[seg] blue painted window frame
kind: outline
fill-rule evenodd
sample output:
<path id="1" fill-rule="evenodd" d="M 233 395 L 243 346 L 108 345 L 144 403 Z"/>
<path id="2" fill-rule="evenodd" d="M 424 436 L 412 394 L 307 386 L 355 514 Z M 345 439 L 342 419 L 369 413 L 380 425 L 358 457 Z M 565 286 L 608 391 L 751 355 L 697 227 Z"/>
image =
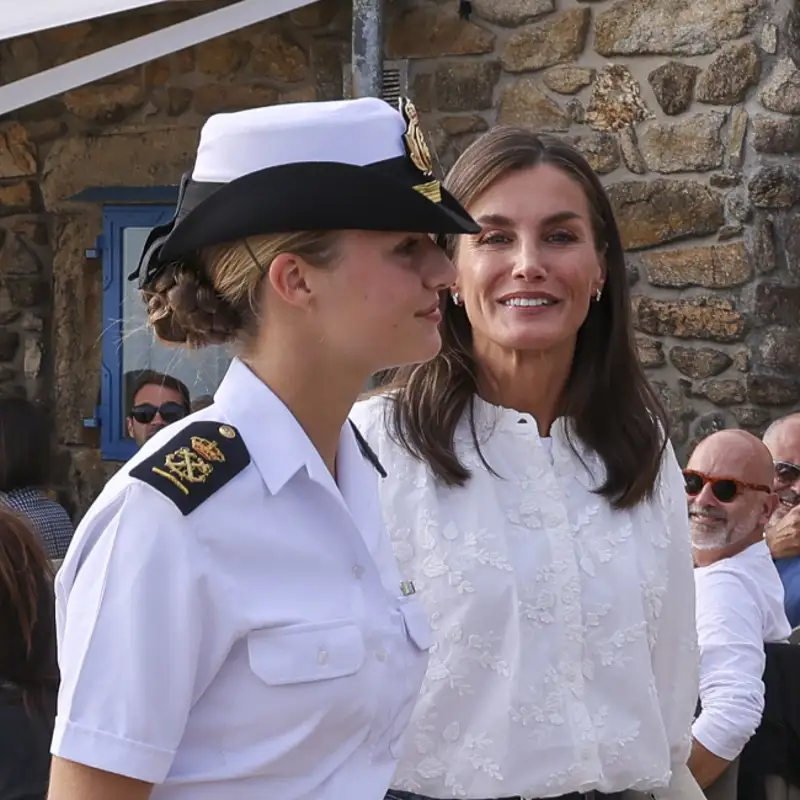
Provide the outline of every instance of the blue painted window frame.
<path id="1" fill-rule="evenodd" d="M 173 187 L 157 187 L 149 190 L 133 189 L 130 200 L 141 203 L 151 197 L 153 203 L 145 205 L 133 205 L 121 203 L 103 205 L 103 232 L 98 248 L 102 258 L 103 291 L 102 308 L 103 322 L 101 348 L 102 353 L 100 405 L 97 410 L 97 423 L 100 427 L 101 456 L 105 460 L 126 461 L 136 453 L 136 443 L 124 436 L 125 422 L 123 410 L 124 390 L 122 348 L 124 287 L 127 280 L 126 270 L 130 271 L 133 265 L 123 265 L 123 232 L 128 227 L 154 227 L 169 221 L 174 214 L 175 204 L 163 201 L 177 194 Z"/>

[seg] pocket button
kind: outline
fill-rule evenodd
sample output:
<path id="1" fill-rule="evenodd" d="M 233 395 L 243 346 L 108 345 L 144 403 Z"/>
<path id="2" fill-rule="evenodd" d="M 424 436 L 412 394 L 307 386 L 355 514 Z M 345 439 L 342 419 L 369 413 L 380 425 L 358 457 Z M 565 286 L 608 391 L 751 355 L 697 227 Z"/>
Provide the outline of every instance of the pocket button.
<path id="1" fill-rule="evenodd" d="M 324 648 L 320 648 L 317 653 L 317 662 L 321 665 L 325 665 L 328 661 L 328 651 Z"/>

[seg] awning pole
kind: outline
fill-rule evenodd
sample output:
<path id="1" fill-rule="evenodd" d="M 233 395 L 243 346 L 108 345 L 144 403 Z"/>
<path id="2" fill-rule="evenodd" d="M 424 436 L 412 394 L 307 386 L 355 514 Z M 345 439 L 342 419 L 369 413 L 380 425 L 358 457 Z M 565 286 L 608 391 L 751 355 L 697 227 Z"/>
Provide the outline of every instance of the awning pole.
<path id="1" fill-rule="evenodd" d="M 353 0 L 352 13 L 352 97 L 380 97 L 382 93 L 383 79 L 383 53 L 384 37 L 383 0 Z"/>

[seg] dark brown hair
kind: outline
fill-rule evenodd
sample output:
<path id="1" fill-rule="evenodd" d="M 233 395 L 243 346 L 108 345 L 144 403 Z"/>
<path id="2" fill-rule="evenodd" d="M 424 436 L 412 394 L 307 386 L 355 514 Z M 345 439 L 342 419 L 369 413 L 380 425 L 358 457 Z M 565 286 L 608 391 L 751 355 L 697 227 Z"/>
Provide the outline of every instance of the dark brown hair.
<path id="1" fill-rule="evenodd" d="M 25 398 L 15 397 L 0 398 L 0 491 L 7 492 L 17 489 L 46 487 L 49 479 L 51 461 L 49 420 L 43 410 L 35 406 Z"/>
<path id="2" fill-rule="evenodd" d="M 58 673 L 56 655 L 53 574 L 41 542 L 27 521 L 8 509 L 0 508 L 0 643 L 0 681 L 10 682 L 21 690 L 24 703 L 29 713 L 47 711 L 48 697 L 58 686 Z"/>
<path id="3" fill-rule="evenodd" d="M 624 252 L 611 206 L 599 179 L 583 157 L 564 141 L 523 129 L 500 127 L 488 131 L 465 150 L 448 175 L 444 185 L 468 209 L 492 183 L 511 172 L 550 163 L 582 186 L 591 207 L 596 249 L 603 253 L 607 272 L 601 301 L 592 303 L 587 317 L 579 331 L 572 368 L 562 401 L 561 414 L 569 420 L 569 428 L 582 444 L 598 454 L 606 467 L 606 479 L 597 492 L 618 508 L 629 508 L 652 495 L 667 438 L 667 419 L 660 402 L 649 385 L 638 362 L 632 330 Z M 388 407 L 387 426 L 394 437 L 410 454 L 427 462 L 437 479 L 449 486 L 463 486 L 471 476 L 454 451 L 454 430 L 467 411 L 475 447 L 480 454 L 473 413 L 473 401 L 478 389 L 479 366 L 473 353 L 471 327 L 464 307 L 443 301 L 442 349 L 435 358 L 425 364 L 397 369 L 382 391 L 390 391 L 393 401 Z M 450 237 L 446 245 L 451 258 L 455 253 L 455 237 Z"/>
<path id="4" fill-rule="evenodd" d="M 131 388 L 128 406 L 130 412 L 135 403 L 136 396 L 143 387 L 150 385 L 160 386 L 171 389 L 181 395 L 185 408 L 189 411 L 191 402 L 190 393 L 186 385 L 181 381 L 175 377 L 152 370 L 143 370 L 136 375 Z"/>

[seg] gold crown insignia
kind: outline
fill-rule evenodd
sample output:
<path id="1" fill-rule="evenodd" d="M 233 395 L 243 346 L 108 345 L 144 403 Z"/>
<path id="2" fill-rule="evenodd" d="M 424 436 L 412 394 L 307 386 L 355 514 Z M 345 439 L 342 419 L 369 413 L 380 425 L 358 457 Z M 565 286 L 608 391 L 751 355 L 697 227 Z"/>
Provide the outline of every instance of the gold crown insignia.
<path id="1" fill-rule="evenodd" d="M 225 457 L 216 442 L 211 441 L 201 437 L 193 436 L 191 442 L 192 449 L 200 456 L 208 461 L 219 462 L 225 462 Z"/>

